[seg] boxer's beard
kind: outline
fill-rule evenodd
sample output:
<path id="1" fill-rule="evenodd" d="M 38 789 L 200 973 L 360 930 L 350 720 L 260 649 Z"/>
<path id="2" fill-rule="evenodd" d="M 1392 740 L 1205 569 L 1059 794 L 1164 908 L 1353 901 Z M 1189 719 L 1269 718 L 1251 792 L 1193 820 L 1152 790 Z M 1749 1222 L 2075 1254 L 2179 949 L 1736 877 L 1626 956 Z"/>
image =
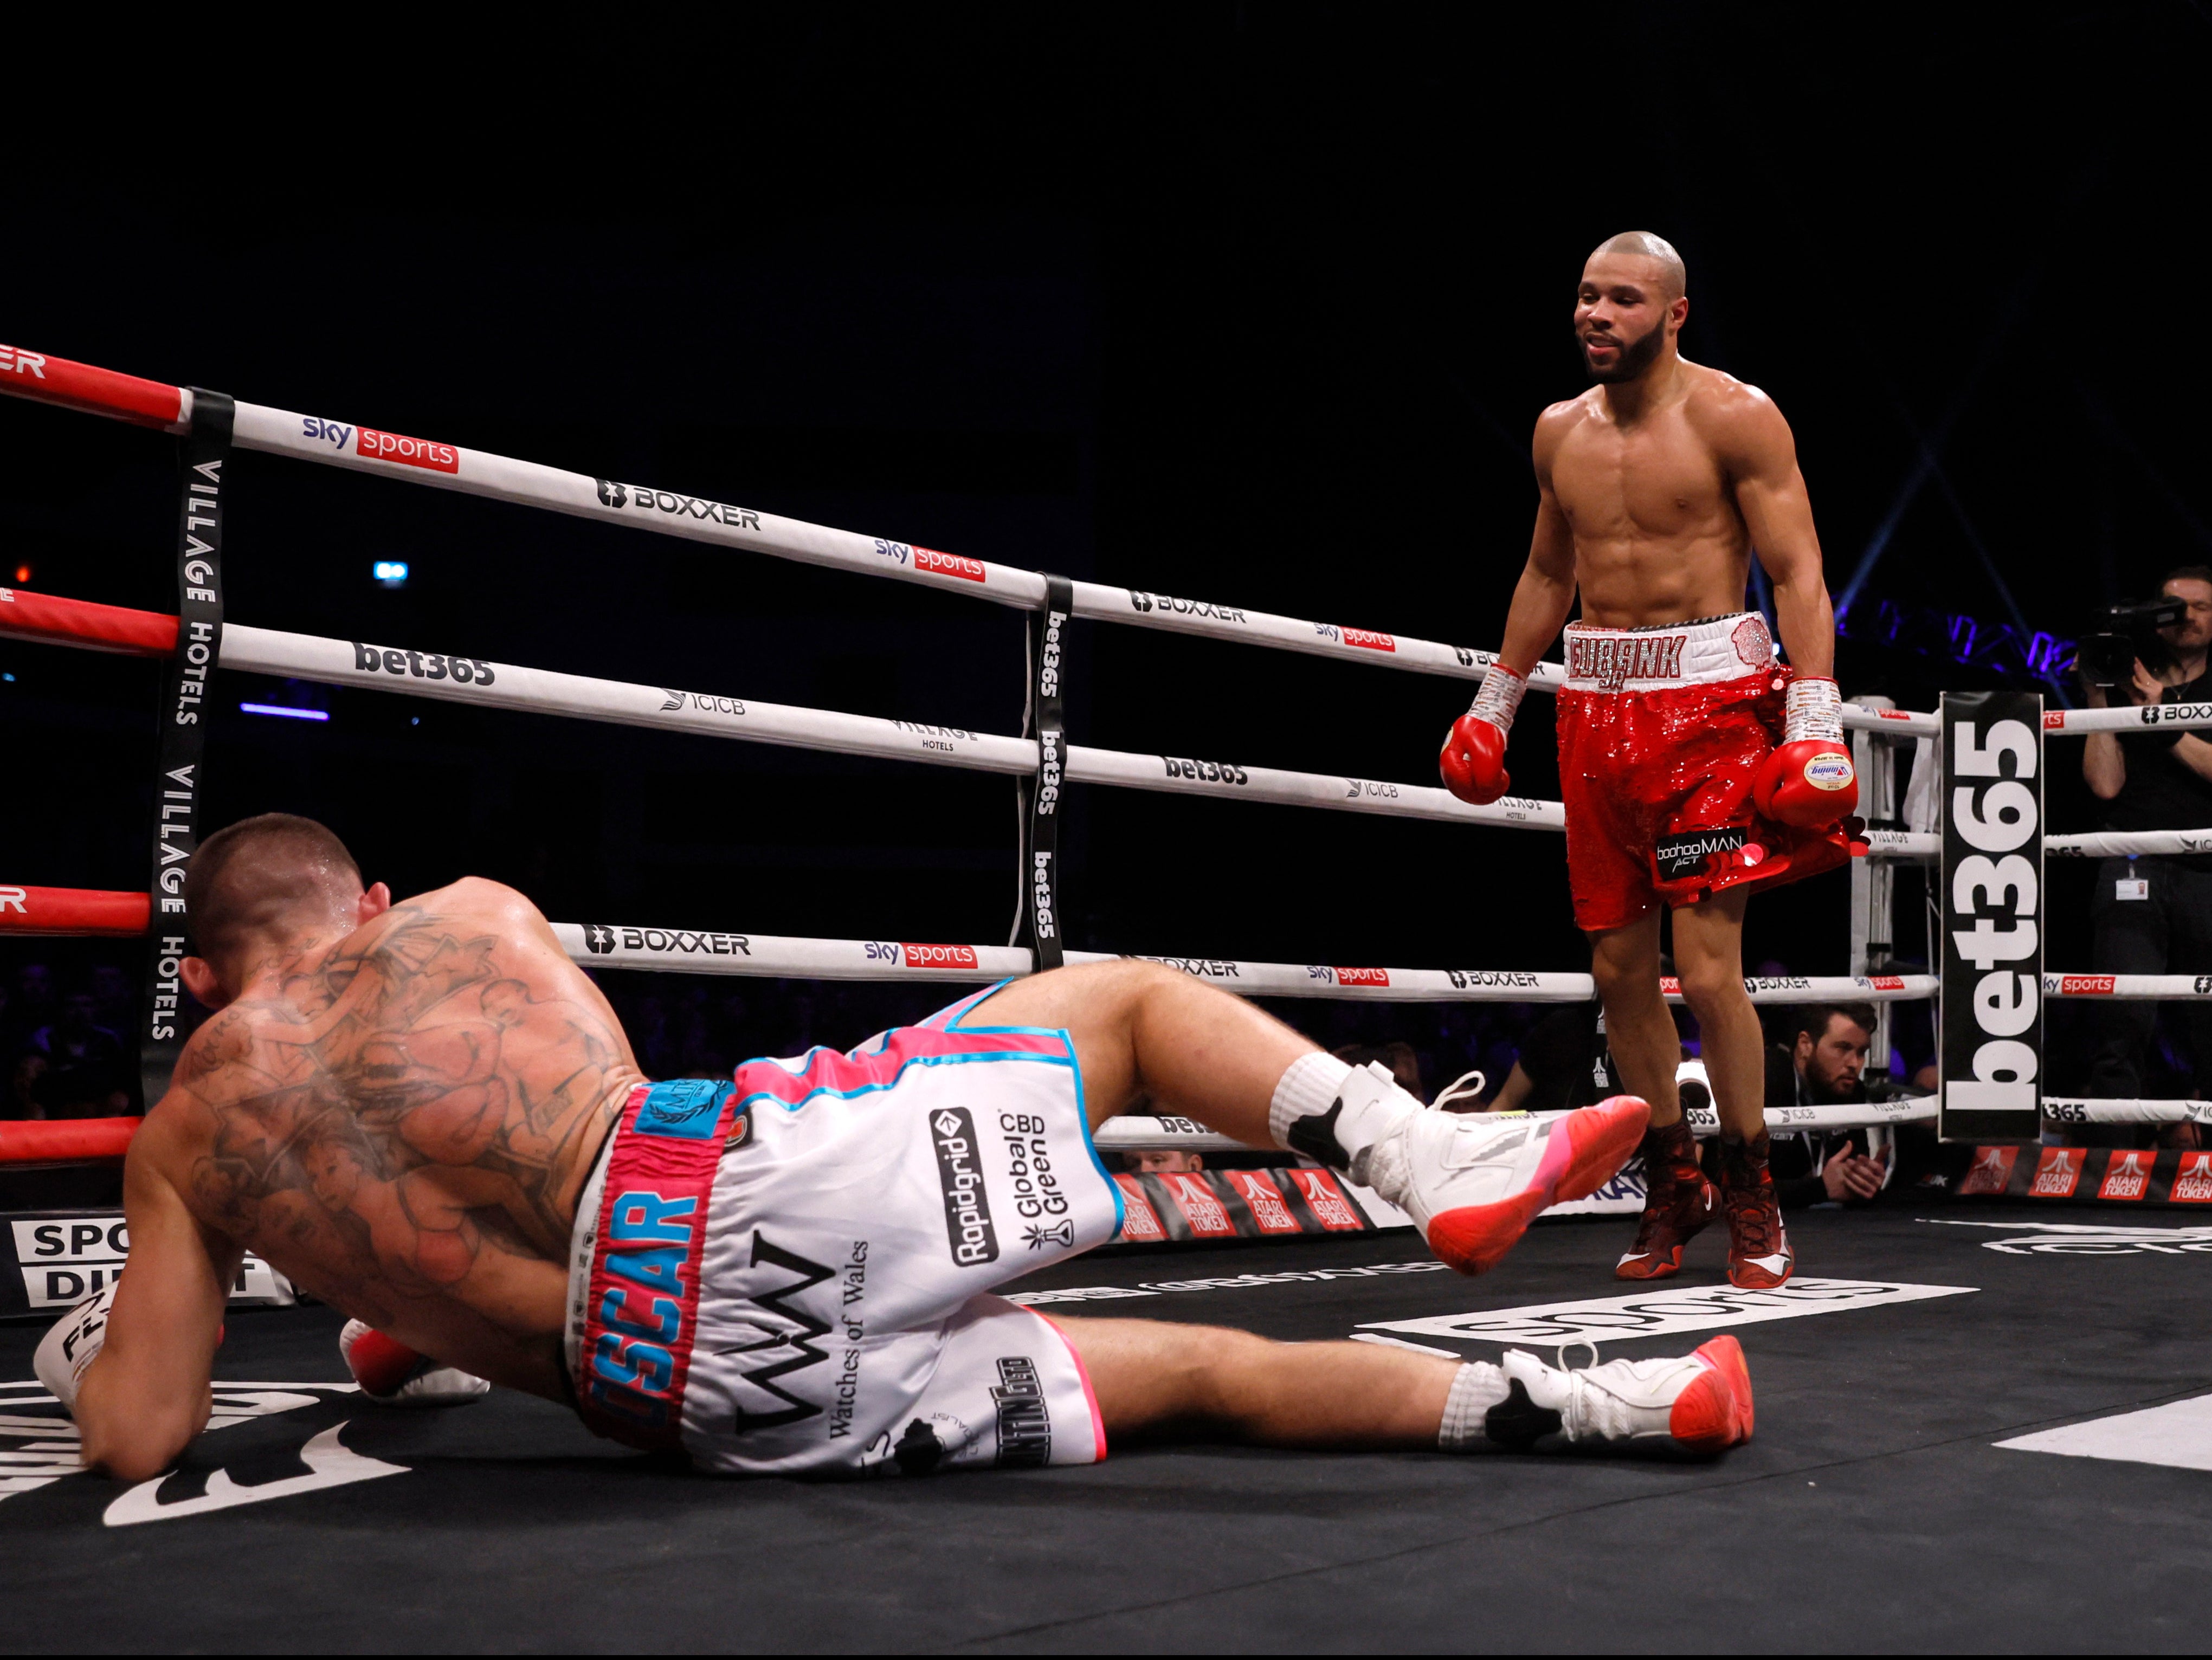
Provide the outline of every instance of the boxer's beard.
<path id="1" fill-rule="evenodd" d="M 1577 336 L 1577 345 L 1582 349 L 1586 371 L 1593 380 L 1601 383 L 1618 383 L 1637 379 L 1655 361 L 1664 341 L 1664 324 L 1662 319 L 1634 342 L 1621 344 L 1615 362 L 1609 368 L 1601 369 L 1590 361 L 1585 340 Z"/>

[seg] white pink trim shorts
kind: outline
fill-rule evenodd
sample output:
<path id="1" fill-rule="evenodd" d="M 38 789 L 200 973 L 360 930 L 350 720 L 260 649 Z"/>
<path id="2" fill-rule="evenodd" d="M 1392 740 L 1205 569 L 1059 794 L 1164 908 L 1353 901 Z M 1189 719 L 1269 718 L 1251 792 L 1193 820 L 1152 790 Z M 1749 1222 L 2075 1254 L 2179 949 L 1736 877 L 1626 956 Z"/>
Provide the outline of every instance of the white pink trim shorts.
<path id="1" fill-rule="evenodd" d="M 578 1207 L 566 1349 L 580 1412 L 594 1430 L 639 1446 L 681 1446 L 701 1468 L 726 1474 L 821 1475 L 1092 1462 L 1105 1456 L 1104 1428 L 1079 1357 L 1051 1322 L 989 1293 L 1009 1280 L 1110 1240 L 1120 1229 L 1121 1196 L 1091 1146 L 1073 1049 L 1064 1031 L 965 1025 L 990 990 L 851 1050 L 744 1063 L 732 1085 L 694 1080 L 636 1090 Z"/>

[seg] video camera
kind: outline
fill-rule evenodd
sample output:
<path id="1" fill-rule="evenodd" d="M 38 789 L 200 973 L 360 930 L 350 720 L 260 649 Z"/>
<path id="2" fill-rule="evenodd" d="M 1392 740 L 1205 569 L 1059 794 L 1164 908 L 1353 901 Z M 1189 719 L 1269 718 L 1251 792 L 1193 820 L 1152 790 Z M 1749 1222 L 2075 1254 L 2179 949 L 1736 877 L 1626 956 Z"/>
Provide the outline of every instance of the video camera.
<path id="1" fill-rule="evenodd" d="M 2163 596 L 2156 600 L 2114 605 L 2093 612 L 2094 629 L 2077 641 L 2076 663 L 2088 684 L 2109 690 L 2131 679 L 2134 663 L 2140 659 L 2155 668 L 2169 654 L 2156 630 L 2182 623 L 2187 612 L 2184 600 Z"/>

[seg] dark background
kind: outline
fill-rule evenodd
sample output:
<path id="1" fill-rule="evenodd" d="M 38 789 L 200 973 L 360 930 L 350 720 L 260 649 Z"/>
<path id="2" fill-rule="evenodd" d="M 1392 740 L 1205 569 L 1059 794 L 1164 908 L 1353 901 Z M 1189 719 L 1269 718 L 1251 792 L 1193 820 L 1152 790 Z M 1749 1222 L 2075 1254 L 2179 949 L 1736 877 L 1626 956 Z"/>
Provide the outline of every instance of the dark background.
<path id="1" fill-rule="evenodd" d="M 1669 236 L 1691 271 L 1686 354 L 1766 387 L 1794 423 L 1838 593 L 1875 550 L 1856 607 L 2075 635 L 2086 611 L 2208 554 L 2198 377 L 2199 99 L 2212 22 L 2191 3 L 1948 9 L 1691 5 L 1590 15 L 1492 8 L 903 10 L 831 8 L 661 35 L 548 12 L 530 45 L 423 40 L 393 22 L 317 46 L 182 35 L 94 76 L 20 77 L 8 118 L 10 252 L 0 266 L 0 338 L 111 368 L 1012 563 L 1474 646 L 1496 643 L 1534 505 L 1525 441 L 1537 410 L 1583 385 L 1567 328 L 1572 282 L 1589 246 L 1626 227 Z M 1005 780 L 229 678 L 216 703 L 206 828 L 270 807 L 321 816 L 402 893 L 473 872 L 517 883 L 555 917 L 925 940 L 1002 940 L 1013 915 L 1013 787 Z M 835 708 L 1012 732 L 1021 713 L 1021 616 L 972 600 L 244 453 L 230 485 L 227 587 L 234 621 Z M 1065 898 L 1078 947 L 1337 963 L 1581 969 L 1555 837 L 1078 787 Z M 1070 725 L 1075 741 L 1427 783 L 1466 684 L 1098 624 L 1075 627 Z M 143 888 L 155 666 L 0 642 L 1 881 Z M 173 609 L 174 443 L 159 435 L 0 399 L 0 581 L 72 597 Z M 660 1068 L 861 1036 L 928 994 L 659 980 L 622 990 L 634 1024 L 674 1023 Z M 1437 1069 L 1507 1059 L 1514 1014 L 1301 1006 L 1323 1036 L 1414 1037 Z M 1806 973 L 1845 970 L 1841 874 L 1755 904 L 1748 954 Z M 1840 655 L 1844 687 L 1929 708 L 1939 688 L 1993 684 L 2007 664 L 1886 647 L 1856 628 Z M 1517 789 L 1555 798 L 1547 699 L 1531 696 L 1511 751 Z M 2087 869 L 2057 867 L 2050 961 L 2086 958 Z M 136 948 L 0 942 L 0 970 L 36 957 L 69 979 Z M 2065 744 L 2051 768 L 2053 828 L 2094 823 Z M 325 727 L 240 715 L 253 696 L 327 706 Z M 371 582 L 375 558 L 410 564 L 404 592 Z"/>

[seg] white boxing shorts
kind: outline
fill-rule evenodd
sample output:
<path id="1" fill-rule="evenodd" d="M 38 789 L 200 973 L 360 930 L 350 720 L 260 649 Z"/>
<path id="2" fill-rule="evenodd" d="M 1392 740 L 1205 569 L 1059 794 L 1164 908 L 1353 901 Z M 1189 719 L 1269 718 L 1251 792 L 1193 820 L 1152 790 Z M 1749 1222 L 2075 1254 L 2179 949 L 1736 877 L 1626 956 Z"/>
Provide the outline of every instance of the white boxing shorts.
<path id="1" fill-rule="evenodd" d="M 1065 1031 L 969 1025 L 987 989 L 914 1026 L 891 1029 L 846 1055 L 818 1048 L 797 1059 L 746 1061 L 730 1083 L 690 1079 L 635 1089 L 578 1204 L 564 1354 L 580 1415 L 595 1432 L 644 1448 L 682 1447 L 702 1468 L 726 1474 L 833 1475 L 1096 1462 L 1105 1455 L 1104 1429 L 1079 1357 L 1049 1320 L 988 1294 L 996 1286 L 1110 1240 L 1120 1229 L 1121 1196 L 1091 1147 L 1076 1056 Z"/>

